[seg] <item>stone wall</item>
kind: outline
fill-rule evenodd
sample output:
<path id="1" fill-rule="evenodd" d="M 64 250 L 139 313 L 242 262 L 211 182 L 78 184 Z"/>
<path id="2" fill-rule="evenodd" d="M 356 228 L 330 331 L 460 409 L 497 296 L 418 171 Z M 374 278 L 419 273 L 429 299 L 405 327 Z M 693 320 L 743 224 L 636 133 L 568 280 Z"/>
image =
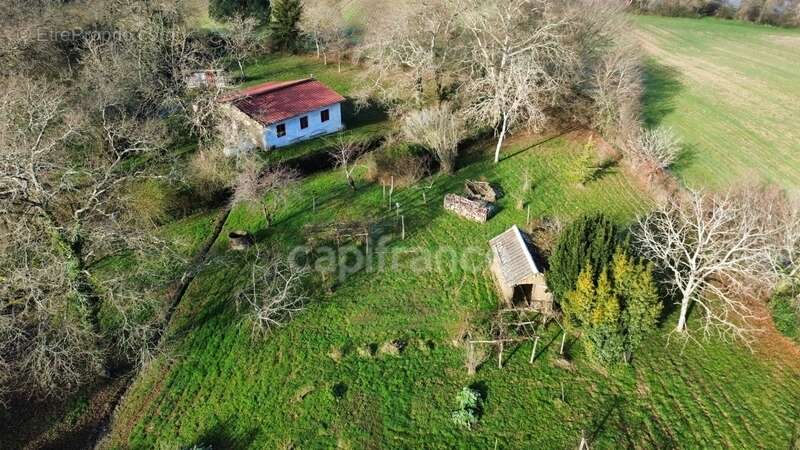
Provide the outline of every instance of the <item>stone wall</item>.
<path id="1" fill-rule="evenodd" d="M 484 201 L 478 200 L 472 200 L 456 194 L 449 193 L 445 195 L 443 205 L 445 209 L 453 212 L 463 217 L 477 222 L 484 223 L 494 214 L 494 206 Z"/>

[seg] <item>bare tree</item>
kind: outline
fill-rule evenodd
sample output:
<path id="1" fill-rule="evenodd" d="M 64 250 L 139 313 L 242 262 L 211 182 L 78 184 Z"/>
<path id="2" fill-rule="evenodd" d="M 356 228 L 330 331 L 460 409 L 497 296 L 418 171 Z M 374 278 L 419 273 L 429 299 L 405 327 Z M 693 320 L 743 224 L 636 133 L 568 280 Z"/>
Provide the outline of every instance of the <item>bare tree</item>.
<path id="1" fill-rule="evenodd" d="M 246 287 L 235 294 L 236 303 L 248 307 L 248 316 L 252 322 L 253 335 L 264 334 L 275 328 L 283 326 L 296 314 L 302 310 L 308 298 L 303 286 L 304 278 L 308 275 L 309 269 L 281 256 L 257 253 L 250 267 L 249 278 Z"/>
<path id="2" fill-rule="evenodd" d="M 70 261 L 66 259 L 51 245 L 47 230 L 30 217 L 21 217 L 0 234 L 0 293 L 0 371 L 3 385 L 0 390 L 25 392 L 34 397 L 56 396 L 70 391 L 102 371 L 104 352 L 98 341 L 99 337 L 85 319 L 85 305 L 75 304 L 75 298 L 81 298 L 82 293 L 71 272 Z"/>
<path id="3" fill-rule="evenodd" d="M 400 2 L 390 2 L 378 6 L 372 14 L 364 41 L 360 47 L 360 52 L 365 60 L 368 76 L 372 81 L 367 90 L 377 93 L 380 98 L 387 100 L 402 99 L 421 102 L 426 86 L 434 87 L 437 100 L 444 100 L 447 88 L 457 80 L 464 65 L 463 29 L 460 25 L 460 19 L 466 4 L 461 0 L 437 0 L 431 1 L 411 0 Z"/>
<path id="4" fill-rule="evenodd" d="M 633 44 L 625 43 L 604 53 L 599 62 L 593 66 L 590 88 L 588 95 L 593 99 L 593 127 L 599 131 L 608 138 L 613 138 L 622 143 L 639 130 L 640 124 L 641 95 L 643 91 L 641 66 L 638 50 Z M 625 35 L 624 28 L 620 26 L 608 27 L 612 30 L 617 30 L 619 35 Z"/>
<path id="5" fill-rule="evenodd" d="M 569 86 L 570 77 L 564 71 L 575 57 L 569 46 L 562 41 L 563 29 L 567 23 L 566 18 L 548 15 L 548 2 L 544 0 L 513 0 L 506 2 L 483 2 L 473 7 L 465 18 L 465 26 L 471 36 L 470 49 L 471 70 L 464 89 L 469 103 L 466 113 L 474 122 L 495 128 L 498 135 L 494 161 L 498 163 L 503 142 L 510 130 L 520 124 L 533 129 L 542 128 L 547 118 L 546 109 L 554 104 L 554 100 Z"/>
<path id="6" fill-rule="evenodd" d="M 237 15 L 229 20 L 227 30 L 225 35 L 227 47 L 227 51 L 236 62 L 240 71 L 241 78 L 244 79 L 245 75 L 243 67 L 243 62 L 252 56 L 258 46 L 259 41 L 255 31 L 257 23 L 255 19 L 251 17 L 245 17 Z"/>
<path id="7" fill-rule="evenodd" d="M 351 41 L 349 35 L 349 27 L 343 16 L 342 8 L 346 6 L 337 0 L 316 0 L 304 2 L 303 13 L 300 24 L 301 30 L 313 39 L 317 58 L 322 58 L 325 65 L 327 65 L 329 53 L 334 53 L 337 57 L 338 70 L 341 71 L 342 55 L 351 47 Z"/>
<path id="8" fill-rule="evenodd" d="M 743 201 L 741 196 L 733 193 L 715 194 L 691 191 L 683 198 L 673 198 L 657 210 L 641 219 L 634 233 L 635 240 L 644 255 L 656 263 L 679 295 L 680 311 L 676 332 L 687 333 L 687 316 L 691 306 L 696 304 L 704 315 L 704 329 L 707 334 L 713 329 L 744 338 L 751 329 L 747 321 L 755 316 L 748 302 L 748 295 L 758 279 L 766 274 L 770 243 L 776 232 L 775 225 L 764 220 L 760 211 L 754 211 L 750 202 Z"/>
<path id="9" fill-rule="evenodd" d="M 271 226 L 274 215 L 281 206 L 285 204 L 293 188 L 299 180 L 299 176 L 297 172 L 289 168 L 282 166 L 263 167 L 254 157 L 247 157 L 241 161 L 238 168 L 239 172 L 234 185 L 233 203 L 259 204 L 263 212 L 267 227 Z"/>
<path id="10" fill-rule="evenodd" d="M 463 122 L 456 114 L 451 111 L 449 106 L 446 103 L 412 112 L 406 115 L 403 121 L 402 130 L 405 139 L 427 148 L 432 151 L 441 164 L 444 171 L 449 174 L 453 173 L 458 152 L 458 146 L 463 137 L 465 129 Z"/>
<path id="11" fill-rule="evenodd" d="M 3 314 L 8 313 L 22 321 L 20 328 L 26 331 L 28 345 L 41 345 L 45 347 L 13 353 L 17 365 L 30 383 L 51 395 L 74 387 L 81 376 L 83 381 L 96 371 L 74 369 L 83 366 L 91 370 L 95 356 L 104 355 L 117 336 L 112 335 L 100 343 L 103 330 L 98 315 L 105 298 L 91 272 L 93 265 L 107 256 L 128 252 L 158 254 L 164 247 L 149 245 L 150 241 L 140 228 L 125 220 L 130 217 L 119 200 L 126 183 L 142 174 L 133 159 L 143 162 L 158 156 L 163 134 L 161 127 L 154 122 L 135 120 L 113 107 L 102 110 L 96 120 L 73 113 L 67 90 L 46 82 L 28 79 L 8 78 L 3 80 L 6 89 L 0 96 L 0 113 L 4 118 L 0 126 L 0 211 L 17 225 L 3 237 L 16 248 L 27 248 L 27 252 L 5 254 L 2 266 L 7 272 L 2 278 L 13 281 L 0 298 Z M 45 365 L 62 374 L 49 373 L 43 378 L 29 370 Z M 47 357 L 66 359 L 45 364 Z M 36 354 L 35 362 L 24 359 Z M 53 386 L 61 380 L 61 389 Z"/>
<path id="12" fill-rule="evenodd" d="M 366 150 L 366 143 L 356 138 L 339 135 L 333 143 L 333 149 L 330 153 L 337 168 L 342 170 L 346 178 L 348 184 L 352 190 L 356 190 L 353 174 L 357 166 L 355 163 Z"/>

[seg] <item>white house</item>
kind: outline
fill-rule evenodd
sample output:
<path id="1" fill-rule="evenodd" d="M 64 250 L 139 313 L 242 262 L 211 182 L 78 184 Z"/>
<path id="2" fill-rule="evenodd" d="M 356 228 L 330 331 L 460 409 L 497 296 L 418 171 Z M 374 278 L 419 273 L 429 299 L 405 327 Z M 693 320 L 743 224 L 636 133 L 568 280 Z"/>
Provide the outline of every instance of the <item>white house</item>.
<path id="1" fill-rule="evenodd" d="M 228 106 L 228 115 L 231 121 L 226 124 L 225 135 L 236 136 L 233 143 L 227 144 L 226 153 L 233 153 L 254 148 L 270 149 L 280 147 L 319 136 L 339 131 L 345 127 L 342 122 L 341 103 L 346 99 L 315 79 L 309 78 L 285 82 L 269 82 L 246 89 L 227 96 L 223 100 Z"/>

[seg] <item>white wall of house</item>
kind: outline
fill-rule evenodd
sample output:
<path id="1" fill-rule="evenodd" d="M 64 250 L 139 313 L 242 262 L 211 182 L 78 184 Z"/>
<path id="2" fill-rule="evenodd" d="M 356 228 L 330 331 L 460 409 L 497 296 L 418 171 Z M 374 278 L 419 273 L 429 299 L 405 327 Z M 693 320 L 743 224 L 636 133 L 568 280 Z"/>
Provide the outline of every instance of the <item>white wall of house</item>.
<path id="1" fill-rule="evenodd" d="M 265 149 L 280 147 L 284 146 L 323 135 L 336 132 L 343 128 L 341 109 L 341 104 L 335 104 L 288 119 L 284 121 L 269 125 L 264 128 L 263 135 L 263 145 Z M 329 119 L 323 123 L 321 119 L 323 109 L 329 111 Z M 278 137 L 278 129 L 280 125 L 285 125 L 285 135 Z M 304 129 L 301 126 L 301 118 L 306 117 L 308 121 L 308 127 Z"/>

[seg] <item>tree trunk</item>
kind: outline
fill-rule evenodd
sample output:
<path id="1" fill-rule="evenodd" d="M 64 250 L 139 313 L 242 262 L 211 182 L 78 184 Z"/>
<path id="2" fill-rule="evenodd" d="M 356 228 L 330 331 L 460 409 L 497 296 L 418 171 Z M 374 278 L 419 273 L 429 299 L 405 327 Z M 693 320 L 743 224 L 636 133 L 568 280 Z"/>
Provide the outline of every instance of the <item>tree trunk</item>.
<path id="1" fill-rule="evenodd" d="M 243 66 L 241 60 L 237 60 L 237 63 L 239 67 L 241 76 L 241 80 L 244 81 L 245 77 L 245 72 L 244 74 Z"/>
<path id="2" fill-rule="evenodd" d="M 495 154 L 494 162 L 495 164 L 499 162 L 500 154 L 500 150 L 504 140 L 507 130 L 507 126 L 508 122 L 507 117 L 504 113 L 503 120 L 500 133 L 496 147 Z"/>
<path id="3" fill-rule="evenodd" d="M 686 333 L 687 331 L 686 325 L 688 309 L 690 302 L 690 297 L 684 296 L 681 303 L 681 307 L 680 312 L 679 319 L 678 323 L 676 327 L 676 331 L 682 333 Z"/>
<path id="4" fill-rule="evenodd" d="M 356 188 L 355 183 L 352 177 L 348 176 L 347 179 L 348 184 L 353 191 L 356 191 Z"/>

